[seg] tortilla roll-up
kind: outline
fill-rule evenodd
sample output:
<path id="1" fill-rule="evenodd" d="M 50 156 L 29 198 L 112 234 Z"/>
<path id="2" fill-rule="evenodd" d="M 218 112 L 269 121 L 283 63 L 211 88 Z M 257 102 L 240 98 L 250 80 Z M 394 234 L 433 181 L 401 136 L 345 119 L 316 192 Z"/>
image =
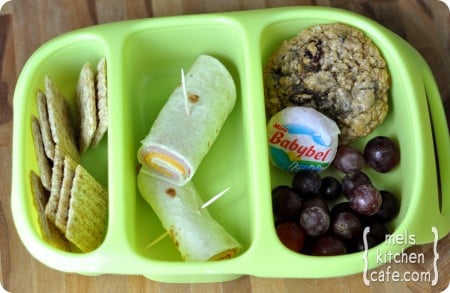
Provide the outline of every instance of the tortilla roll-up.
<path id="1" fill-rule="evenodd" d="M 149 174 L 148 170 L 142 167 L 137 177 L 138 187 L 142 196 L 151 207 L 160 220 L 163 227 L 177 247 L 183 260 L 188 261 L 208 261 L 226 259 L 234 257 L 240 250 L 241 246 L 238 241 L 234 238 L 211 216 L 207 209 L 201 207 L 203 203 L 193 183 L 190 181 L 183 186 L 178 186 L 167 181 L 159 179 Z"/>
<path id="2" fill-rule="evenodd" d="M 168 100 L 159 113 L 147 136 L 143 141 L 138 153 L 138 158 L 141 163 L 148 168 L 153 175 L 161 179 L 165 179 L 179 186 L 186 184 L 193 176 L 197 168 L 217 137 L 225 121 L 235 104 L 236 98 L 236 89 L 232 76 L 221 62 L 209 55 L 200 55 L 185 76 L 185 82 L 181 84 L 173 91 Z"/>

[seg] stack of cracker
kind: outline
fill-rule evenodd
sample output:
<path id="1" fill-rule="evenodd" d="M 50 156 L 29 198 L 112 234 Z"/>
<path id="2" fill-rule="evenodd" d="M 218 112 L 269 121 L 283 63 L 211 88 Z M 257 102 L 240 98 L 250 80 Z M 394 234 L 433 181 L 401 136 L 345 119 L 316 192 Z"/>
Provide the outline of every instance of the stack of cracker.
<path id="1" fill-rule="evenodd" d="M 97 146 L 107 129 L 107 95 L 106 72 L 106 59 L 102 58 L 97 66 L 97 74 L 94 78 L 94 73 L 90 63 L 87 63 L 82 67 L 76 91 L 77 91 L 76 99 L 78 111 L 80 118 L 79 149 L 81 153 L 87 150 L 88 148 Z"/>
<path id="2" fill-rule="evenodd" d="M 31 116 L 31 128 L 40 176 L 30 170 L 30 182 L 35 206 L 38 213 L 38 222 L 44 239 L 55 246 L 65 250 L 72 250 L 73 245 L 84 252 L 92 251 L 100 245 L 106 232 L 108 208 L 108 196 L 107 189 L 100 184 L 80 163 L 80 155 L 90 147 L 96 147 L 107 130 L 106 61 L 103 57 L 97 65 L 97 74 L 96 79 L 88 62 L 81 71 L 76 90 L 76 102 L 79 113 L 79 127 L 75 127 L 68 102 L 49 77 L 45 76 L 45 92 L 38 90 L 37 94 L 38 118 Z"/>

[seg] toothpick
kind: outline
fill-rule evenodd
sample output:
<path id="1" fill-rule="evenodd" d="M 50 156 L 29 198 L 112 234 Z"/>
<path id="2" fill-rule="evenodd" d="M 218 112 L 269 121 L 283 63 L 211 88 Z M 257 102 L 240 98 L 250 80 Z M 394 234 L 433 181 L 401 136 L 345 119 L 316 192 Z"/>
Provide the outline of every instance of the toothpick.
<path id="1" fill-rule="evenodd" d="M 202 205 L 201 208 L 202 209 L 206 208 L 222 196 L 227 192 L 229 191 L 231 187 L 228 187 L 222 191 L 214 196 Z M 147 249 L 155 245 L 159 242 L 163 240 L 165 237 L 169 235 L 169 234 L 167 231 L 155 239 L 149 244 L 144 248 Z"/>
<path id="2" fill-rule="evenodd" d="M 226 193 L 227 192 L 229 191 L 231 187 L 227 187 L 227 188 L 210 199 L 201 206 L 202 209 L 205 208 L 211 204 Z"/>
<path id="3" fill-rule="evenodd" d="M 144 248 L 147 249 L 153 246 L 162 240 L 167 236 L 170 234 L 167 231 L 165 232 L 161 235 L 155 239 L 149 244 Z"/>
<path id="4" fill-rule="evenodd" d="M 181 81 L 184 98 L 185 110 L 187 116 L 190 116 L 189 103 L 188 97 L 186 89 L 185 79 L 184 70 L 185 69 L 181 68 Z"/>

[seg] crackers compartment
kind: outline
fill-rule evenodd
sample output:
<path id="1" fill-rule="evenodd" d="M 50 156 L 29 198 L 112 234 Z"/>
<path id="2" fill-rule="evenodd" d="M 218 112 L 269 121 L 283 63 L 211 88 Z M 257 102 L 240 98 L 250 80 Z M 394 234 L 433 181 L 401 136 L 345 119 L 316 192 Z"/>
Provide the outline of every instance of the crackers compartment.
<path id="1" fill-rule="evenodd" d="M 83 153 L 79 151 L 78 137 L 80 116 L 77 108 L 76 95 L 79 76 L 84 64 L 91 63 L 95 70 L 98 62 L 106 56 L 106 50 L 101 41 L 88 34 L 80 34 L 77 42 L 73 42 L 71 37 L 63 36 L 59 37 L 59 46 L 45 45 L 34 54 L 33 58 L 40 59 L 39 63 L 27 69 L 28 75 L 20 78 L 27 83 L 27 89 L 22 89 L 21 98 L 28 102 L 16 112 L 24 119 L 17 124 L 23 124 L 23 143 L 18 151 L 23 152 L 23 168 L 36 173 L 43 181 L 44 185 L 48 192 L 53 189 L 57 189 L 58 196 L 52 200 L 53 207 L 47 206 L 48 214 L 47 218 L 55 228 L 61 225 L 61 221 L 67 221 L 67 211 L 70 198 L 70 188 L 72 184 L 72 177 L 66 180 L 65 203 L 59 202 L 60 184 L 62 180 L 62 171 L 59 178 L 52 178 L 55 163 L 55 148 L 59 150 L 76 164 L 82 165 L 92 176 L 97 182 L 106 188 L 108 187 L 108 152 L 107 135 L 103 136 L 99 144 L 91 147 Z M 72 243 L 64 248 L 49 246 L 56 253 L 64 251 L 70 253 L 78 253 L 83 252 Z M 32 236 L 43 245 L 49 245 L 45 235 L 41 235 L 37 226 L 33 224 Z M 37 218 L 46 215 L 38 215 L 42 211 L 30 208 L 26 210 L 32 218 L 30 222 L 34 223 Z M 63 213 L 56 224 L 56 214 L 59 205 L 67 210 Z M 31 186 L 23 186 L 23 192 L 28 196 L 24 199 L 28 202 Z M 40 128 L 39 138 L 35 135 Z M 45 148 L 46 144 L 53 148 Z M 47 167 L 43 166 L 43 162 L 47 163 Z M 32 138 L 36 138 L 33 145 Z M 24 174 L 24 179 L 29 176 Z M 46 206 L 42 206 L 44 211 Z"/>

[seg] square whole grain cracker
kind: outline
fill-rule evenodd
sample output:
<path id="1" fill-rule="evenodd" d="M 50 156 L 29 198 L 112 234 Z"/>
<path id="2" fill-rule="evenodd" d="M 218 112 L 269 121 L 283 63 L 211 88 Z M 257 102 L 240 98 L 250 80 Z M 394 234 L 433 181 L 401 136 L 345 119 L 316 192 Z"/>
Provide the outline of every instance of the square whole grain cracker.
<path id="1" fill-rule="evenodd" d="M 49 199 L 45 207 L 45 213 L 48 219 L 54 223 L 56 222 L 56 215 L 58 208 L 62 183 L 63 179 L 64 171 L 64 156 L 57 144 L 55 148 L 55 153 L 52 170 L 51 186 Z"/>
<path id="2" fill-rule="evenodd" d="M 43 185 L 46 190 L 50 191 L 51 185 L 51 165 L 49 160 L 46 154 L 41 133 L 41 129 L 40 124 L 38 120 L 35 116 L 31 116 L 31 126 L 33 142 L 35 148 L 35 152 L 37 160 L 40 176 Z"/>
<path id="3" fill-rule="evenodd" d="M 106 233 L 108 212 L 108 194 L 106 189 L 79 164 L 76 169 L 72 187 L 69 212 L 65 236 L 70 241 L 83 251 L 88 252 L 97 248 L 102 242 Z"/>
<path id="4" fill-rule="evenodd" d="M 70 107 L 67 101 L 61 92 L 54 84 L 49 76 L 45 76 L 45 94 L 47 102 L 47 108 L 51 131 L 54 143 L 58 145 L 63 153 L 68 155 L 75 160 L 79 162 L 79 153 L 77 148 L 75 135 L 71 112 L 70 111 Z"/>
<path id="5" fill-rule="evenodd" d="M 108 127 L 108 114 L 107 91 L 107 69 L 106 58 L 102 58 L 97 64 L 96 83 L 96 90 L 97 112 L 97 128 L 94 135 L 91 146 L 93 147 L 97 146 L 106 132 Z"/>
<path id="6" fill-rule="evenodd" d="M 47 105 L 47 100 L 44 94 L 41 90 L 37 90 L 36 100 L 38 111 L 38 115 L 43 142 L 46 155 L 49 159 L 53 160 L 55 149 L 55 144 L 53 140 L 48 114 Z"/>
<path id="7" fill-rule="evenodd" d="M 69 157 L 65 156 L 63 167 L 63 177 L 61 185 L 58 206 L 55 219 L 55 224 L 64 234 L 66 230 L 67 219 L 69 207 L 72 185 L 75 173 L 75 170 L 77 166 L 77 162 L 76 162 Z"/>
<path id="8" fill-rule="evenodd" d="M 33 203 L 36 209 L 38 216 L 38 222 L 41 233 L 44 240 L 58 248 L 68 251 L 72 250 L 71 249 L 71 245 L 62 232 L 51 222 L 47 218 L 45 214 L 44 208 L 46 205 L 49 198 L 49 193 L 42 184 L 41 179 L 37 174 L 30 170 L 29 180 L 30 179 L 31 190 L 33 198 Z"/>
<path id="9" fill-rule="evenodd" d="M 76 90 L 76 99 L 80 121 L 79 142 L 79 149 L 81 153 L 87 150 L 91 144 L 95 132 L 97 128 L 97 108 L 96 101 L 95 80 L 93 71 L 90 63 L 85 63 L 80 72 Z"/>

